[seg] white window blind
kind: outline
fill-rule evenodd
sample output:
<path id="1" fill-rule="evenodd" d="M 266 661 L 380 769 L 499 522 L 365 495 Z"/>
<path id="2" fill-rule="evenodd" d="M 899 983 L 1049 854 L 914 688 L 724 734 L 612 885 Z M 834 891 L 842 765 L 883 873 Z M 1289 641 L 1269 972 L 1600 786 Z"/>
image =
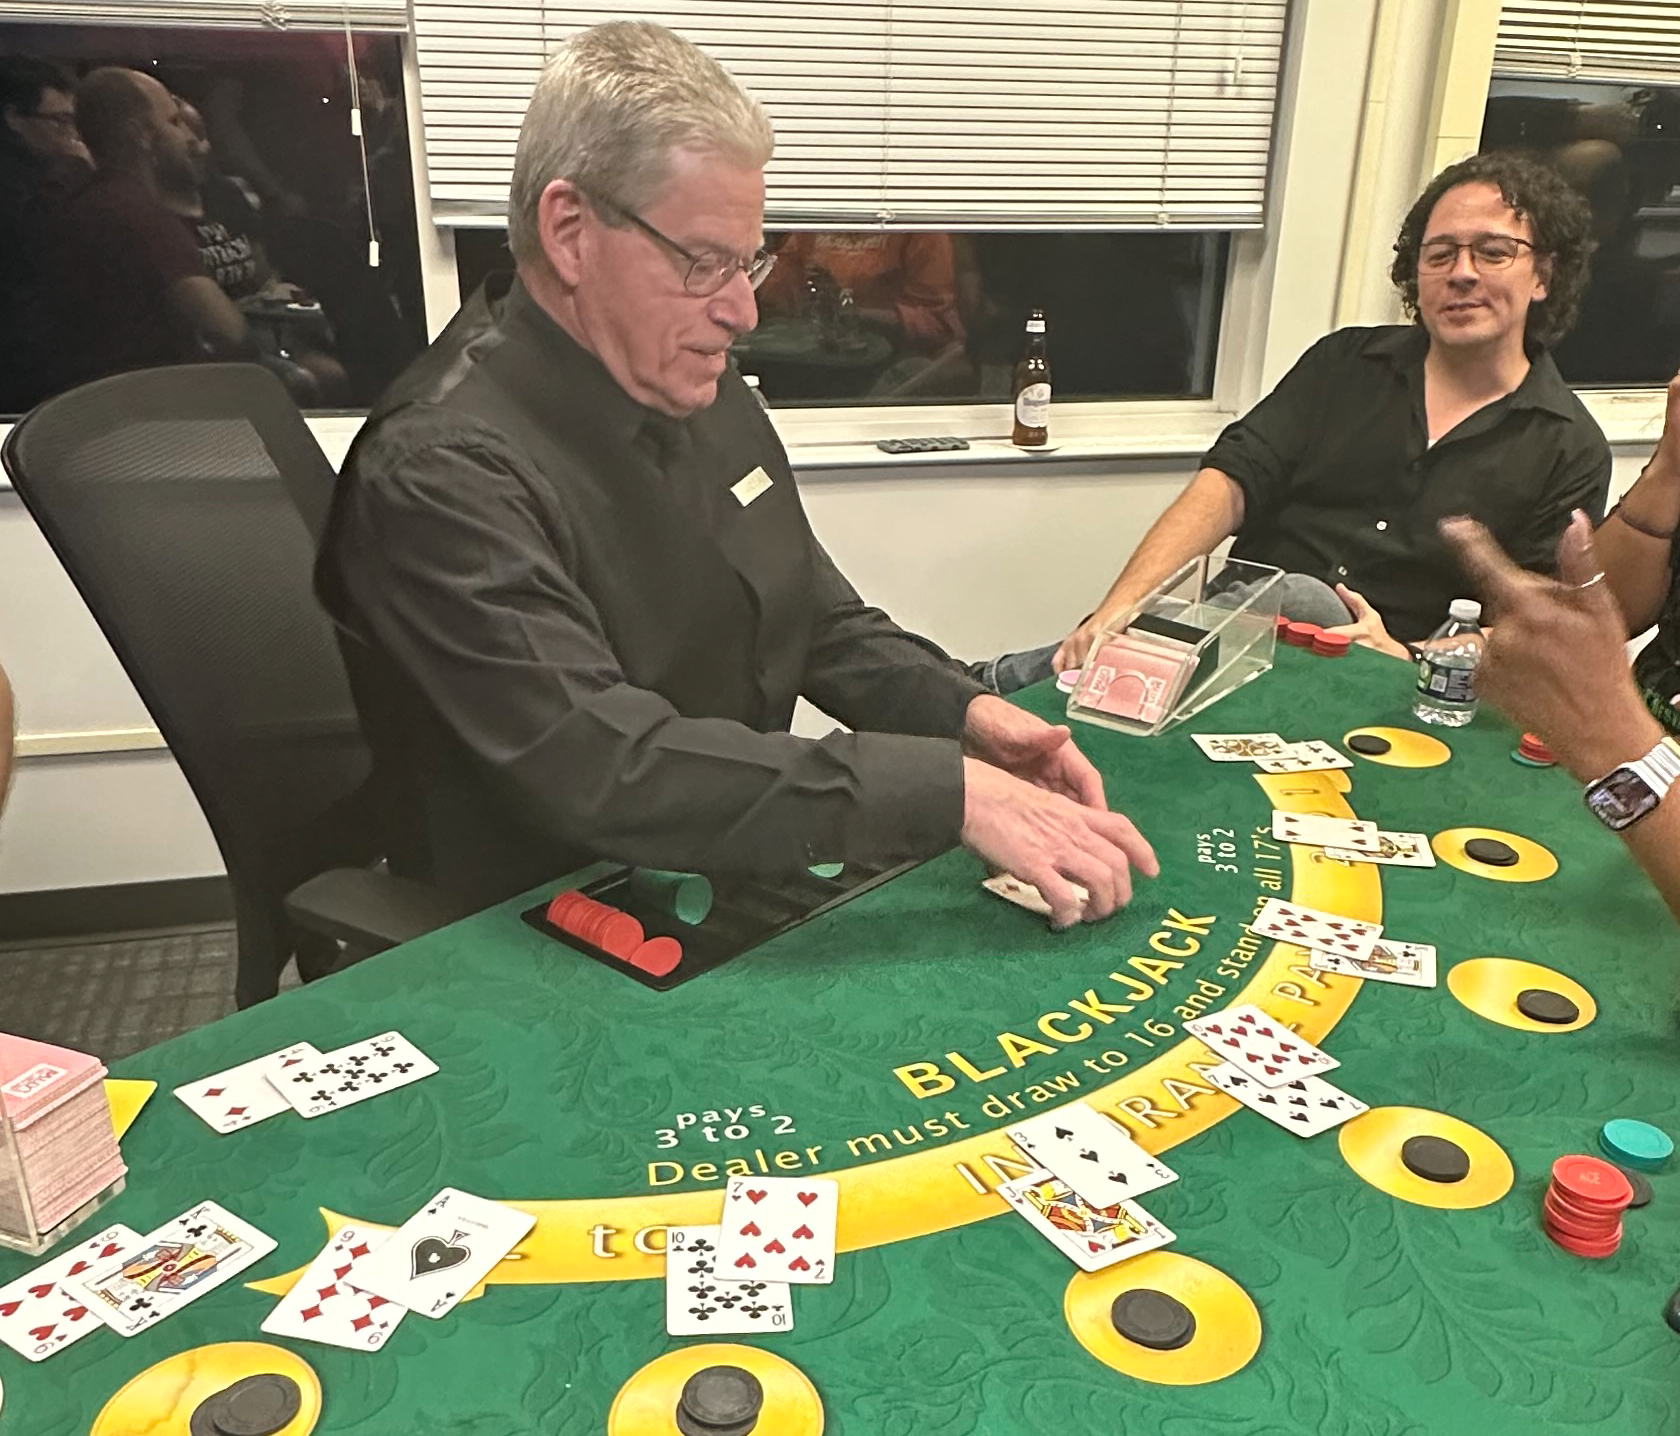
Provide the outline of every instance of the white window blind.
<path id="1" fill-rule="evenodd" d="M 1511 0 L 1502 7 L 1495 56 L 1495 73 L 1641 84 L 1680 85 L 1680 0 Z"/>
<path id="2" fill-rule="evenodd" d="M 519 123 L 545 57 L 580 28 L 612 19 L 645 18 L 665 24 L 710 52 L 764 103 L 776 125 L 777 147 L 768 175 L 768 219 L 785 227 L 1236 229 L 1261 225 L 1288 0 L 724 0 L 676 0 L 636 6 L 572 4 L 553 0 L 413 0 L 431 194 L 438 223 L 502 223 Z"/>
<path id="3" fill-rule="evenodd" d="M 0 21 L 88 25 L 164 26 L 293 29 L 342 29 L 347 23 L 354 29 L 405 31 L 408 27 L 408 0 L 0 0 Z"/>

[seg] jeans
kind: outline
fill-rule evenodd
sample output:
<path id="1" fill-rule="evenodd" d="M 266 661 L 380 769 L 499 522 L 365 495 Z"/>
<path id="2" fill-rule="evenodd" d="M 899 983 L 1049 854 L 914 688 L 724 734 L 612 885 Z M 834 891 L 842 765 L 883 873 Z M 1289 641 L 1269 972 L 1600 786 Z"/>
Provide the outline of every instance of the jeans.
<path id="1" fill-rule="evenodd" d="M 1289 619 L 1329 628 L 1353 622 L 1353 615 L 1331 586 L 1307 574 L 1285 573 L 1279 588 L 1280 612 Z M 1010 653 L 967 665 L 969 673 L 992 693 L 1005 695 L 1054 676 L 1052 659 L 1060 644 L 1054 643 L 1042 647 Z M 1238 607 L 1258 585 L 1240 583 L 1206 600 L 1213 607 Z"/>

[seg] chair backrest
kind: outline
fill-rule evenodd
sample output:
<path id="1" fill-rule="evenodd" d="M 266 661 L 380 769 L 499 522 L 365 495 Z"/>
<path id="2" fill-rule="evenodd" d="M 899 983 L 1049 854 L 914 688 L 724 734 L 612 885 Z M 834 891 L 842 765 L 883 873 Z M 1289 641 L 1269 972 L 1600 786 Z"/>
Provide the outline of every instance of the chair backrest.
<path id="1" fill-rule="evenodd" d="M 370 765 L 330 622 L 312 594 L 315 547 L 330 504 L 335 474 L 279 380 L 255 365 L 194 365 L 121 374 L 50 399 L 14 427 L 1 455 L 12 482 L 110 642 L 195 793 L 219 845 L 233 886 L 240 924 L 240 1004 L 268 995 L 296 939 L 280 909 L 283 893 L 319 871 L 375 857 L 365 791 Z"/>

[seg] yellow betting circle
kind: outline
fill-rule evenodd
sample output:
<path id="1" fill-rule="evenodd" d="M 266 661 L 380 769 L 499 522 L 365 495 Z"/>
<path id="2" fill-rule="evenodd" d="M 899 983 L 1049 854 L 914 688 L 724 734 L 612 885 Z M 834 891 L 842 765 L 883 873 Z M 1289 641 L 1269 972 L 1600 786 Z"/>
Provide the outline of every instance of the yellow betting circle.
<path id="1" fill-rule="evenodd" d="M 1595 999 L 1581 984 L 1559 972 L 1535 963 L 1504 957 L 1481 957 L 1460 962 L 1448 973 L 1447 984 L 1453 996 L 1469 1010 L 1489 1020 L 1518 1030 L 1547 1034 L 1567 1033 L 1580 1029 L 1594 1020 L 1597 1011 Z M 1566 1024 L 1548 1024 L 1531 1019 L 1517 1010 L 1516 999 L 1523 990 L 1537 988 L 1556 992 L 1572 1000 L 1580 1010 L 1577 1020 Z"/>
<path id="2" fill-rule="evenodd" d="M 133 1436 L 142 1432 L 187 1432 L 193 1411 L 204 1401 L 247 1377 L 268 1374 L 288 1376 L 299 1386 L 300 1410 L 275 1436 L 308 1436 L 314 1429 L 322 1408 L 322 1390 L 314 1370 L 300 1357 L 283 1347 L 257 1342 L 230 1342 L 195 1348 L 166 1359 L 135 1376 L 108 1401 L 91 1427 L 90 1436 Z"/>
<path id="3" fill-rule="evenodd" d="M 1368 754 L 1349 748 L 1354 757 L 1371 763 L 1406 768 L 1429 768 L 1443 765 L 1451 759 L 1452 753 L 1447 744 L 1432 735 L 1408 729 L 1378 726 L 1357 728 L 1345 734 L 1342 741 L 1344 748 L 1354 736 L 1369 735 L 1383 739 L 1391 745 L 1389 751 L 1381 754 Z"/>
<path id="4" fill-rule="evenodd" d="M 1457 1118 L 1431 1110 L 1408 1107 L 1375 1108 L 1344 1124 L 1338 1131 L 1339 1150 L 1349 1167 L 1367 1183 L 1397 1198 L 1420 1205 L 1447 1210 L 1467 1210 L 1490 1205 L 1505 1197 L 1514 1183 L 1514 1170 L 1508 1155 L 1487 1134 Z M 1468 1175 L 1459 1182 L 1442 1183 L 1420 1178 L 1405 1167 L 1400 1156 L 1403 1142 L 1418 1134 L 1446 1138 L 1465 1150 L 1471 1163 Z"/>
<path id="5" fill-rule="evenodd" d="M 1233 1279 L 1215 1267 L 1175 1252 L 1155 1250 L 1095 1273 L 1079 1273 L 1069 1282 L 1064 1301 L 1065 1318 L 1073 1335 L 1093 1357 L 1123 1374 L 1155 1384 L 1178 1386 L 1201 1385 L 1221 1380 L 1242 1370 L 1257 1353 L 1263 1332 L 1260 1315 L 1252 1299 Z M 1136 1344 L 1116 1332 L 1111 1316 L 1112 1303 L 1126 1291 L 1149 1288 L 1172 1296 L 1189 1308 L 1196 1320 L 1196 1333 L 1184 1347 L 1174 1351 L 1158 1351 Z"/>
<path id="6" fill-rule="evenodd" d="M 608 1415 L 607 1436 L 678 1436 L 675 1414 L 684 1384 L 695 1372 L 713 1365 L 732 1365 L 751 1372 L 761 1383 L 765 1400 L 756 1429 L 774 1436 L 821 1436 L 825 1424 L 820 1396 L 804 1373 L 780 1356 L 746 1345 L 705 1343 L 670 1351 L 635 1372 L 620 1390 Z"/>
<path id="7" fill-rule="evenodd" d="M 1434 836 L 1431 845 L 1438 857 L 1455 868 L 1478 877 L 1501 882 L 1520 883 L 1540 881 L 1552 877 L 1559 869 L 1558 859 L 1548 849 L 1521 835 L 1489 828 L 1466 827 L 1446 830 Z M 1503 867 L 1476 861 L 1465 852 L 1465 843 L 1475 839 L 1490 839 L 1505 843 L 1517 852 L 1518 860 L 1514 865 Z"/>

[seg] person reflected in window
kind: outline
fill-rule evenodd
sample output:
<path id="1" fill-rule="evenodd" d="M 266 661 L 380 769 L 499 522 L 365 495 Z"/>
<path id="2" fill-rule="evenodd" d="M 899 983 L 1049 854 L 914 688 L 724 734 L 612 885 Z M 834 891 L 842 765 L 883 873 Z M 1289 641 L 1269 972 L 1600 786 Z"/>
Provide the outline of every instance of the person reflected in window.
<path id="1" fill-rule="evenodd" d="M 127 69 L 106 66 L 87 75 L 77 88 L 78 121 L 97 168 L 94 178 L 57 207 L 48 226 L 49 251 L 42 262 L 54 324 L 51 356 L 43 356 L 60 388 L 129 369 L 246 353 L 249 333 L 242 313 L 204 269 L 193 234 L 170 209 L 165 196 L 195 186 L 194 137 L 174 95 L 152 77 Z"/>
<path id="2" fill-rule="evenodd" d="M 1592 220 L 1586 204 L 1554 171 L 1527 158 L 1498 154 L 1474 156 L 1441 172 L 1415 202 L 1401 226 L 1390 273 L 1413 324 L 1339 330 L 1316 343 L 1263 401 L 1222 433 L 1189 486 L 1151 528 L 1096 610 L 1059 644 L 978 664 L 980 678 L 1003 692 L 1083 664 L 1095 639 L 1180 567 L 1234 537 L 1231 556 L 1283 569 L 1283 614 L 1343 632 L 1370 647 L 1399 657 L 1440 624 L 1452 599 L 1466 591 L 1463 573 L 1436 528 L 1451 513 L 1480 519 L 1520 564 L 1548 569 L 1574 509 L 1602 516 L 1610 475 L 1609 445 L 1588 412 L 1560 377 L 1547 349 L 1571 328 L 1586 281 Z"/>
<path id="3" fill-rule="evenodd" d="M 74 80 L 55 64 L 23 56 L 0 56 L 0 308 L 6 341 L 0 344 L 0 413 L 21 413 L 43 396 L 35 357 L 46 344 L 45 319 L 39 310 L 38 259 L 46 247 L 42 227 L 53 204 L 92 175 L 92 162 L 76 124 Z"/>

